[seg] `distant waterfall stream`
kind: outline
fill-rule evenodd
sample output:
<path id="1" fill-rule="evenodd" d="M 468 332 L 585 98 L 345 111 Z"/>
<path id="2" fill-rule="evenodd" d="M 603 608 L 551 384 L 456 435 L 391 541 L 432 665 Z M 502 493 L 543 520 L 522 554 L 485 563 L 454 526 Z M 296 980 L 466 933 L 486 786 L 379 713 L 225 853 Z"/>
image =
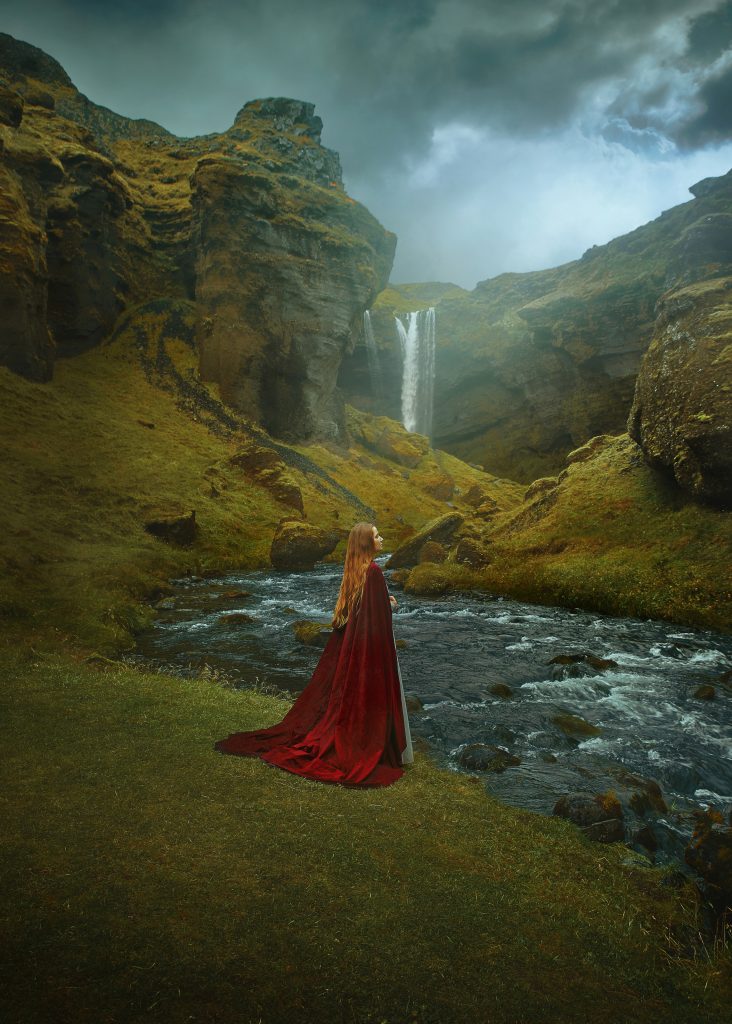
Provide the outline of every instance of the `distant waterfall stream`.
<path id="1" fill-rule="evenodd" d="M 406 325 L 398 316 L 395 320 L 402 350 L 403 362 L 402 395 L 402 423 L 409 432 L 417 432 L 431 438 L 432 426 L 435 367 L 435 353 L 436 331 L 434 306 L 430 308 L 408 313 Z"/>

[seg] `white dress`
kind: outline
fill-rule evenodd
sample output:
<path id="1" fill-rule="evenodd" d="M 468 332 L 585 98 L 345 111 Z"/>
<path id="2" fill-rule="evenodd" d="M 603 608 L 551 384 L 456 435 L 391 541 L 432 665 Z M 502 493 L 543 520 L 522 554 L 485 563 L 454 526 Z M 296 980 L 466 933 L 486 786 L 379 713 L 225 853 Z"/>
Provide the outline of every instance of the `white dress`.
<path id="1" fill-rule="evenodd" d="M 401 753 L 402 764 L 408 764 L 413 763 L 414 759 L 409 722 L 404 689 L 402 681 L 400 666 L 397 653 L 397 664 L 399 676 L 403 716 L 406 739 L 406 747 Z"/>

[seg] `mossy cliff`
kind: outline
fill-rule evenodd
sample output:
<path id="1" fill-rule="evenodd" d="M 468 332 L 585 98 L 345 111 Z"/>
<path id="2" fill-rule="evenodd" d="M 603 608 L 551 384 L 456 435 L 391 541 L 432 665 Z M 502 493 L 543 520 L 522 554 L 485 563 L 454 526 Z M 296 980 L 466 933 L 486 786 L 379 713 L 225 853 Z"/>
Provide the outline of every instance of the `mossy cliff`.
<path id="1" fill-rule="evenodd" d="M 344 403 L 335 387 L 340 359 L 363 312 L 388 281 L 396 240 L 361 206 L 344 193 L 338 156 L 320 145 L 321 122 L 311 104 L 289 99 L 257 100 L 244 105 L 227 131 L 183 140 L 151 122 L 131 120 L 99 106 L 80 94 L 58 63 L 33 46 L 0 33 L 0 143 L 2 153 L 0 214 L 8 227 L 0 243 L 0 295 L 7 312 L 0 352 L 1 363 L 34 380 L 50 380 L 56 356 L 75 354 L 101 343 L 123 309 L 158 298 L 195 301 L 195 327 L 202 377 L 218 384 L 226 402 L 283 438 L 344 438 Z"/>
<path id="2" fill-rule="evenodd" d="M 653 221 L 602 246 L 593 246 L 579 259 L 555 268 L 531 273 L 505 273 L 479 284 L 471 293 L 446 284 L 391 286 L 380 295 L 372 311 L 372 323 L 388 379 L 395 383 L 382 406 L 367 400 L 365 349 L 360 344 L 342 366 L 341 385 L 349 398 L 361 407 L 397 415 L 401 360 L 392 314 L 432 305 L 436 306 L 437 340 L 433 443 L 496 474 L 527 482 L 559 471 L 568 452 L 597 434 L 625 431 L 642 359 L 670 306 L 658 301 L 676 290 L 728 275 L 732 270 L 732 173 L 692 185 L 693 200 L 666 211 Z M 714 384 L 722 384 L 723 365 L 715 364 Z M 653 418 L 646 390 L 645 415 Z M 729 426 L 731 402 L 724 417 Z"/>

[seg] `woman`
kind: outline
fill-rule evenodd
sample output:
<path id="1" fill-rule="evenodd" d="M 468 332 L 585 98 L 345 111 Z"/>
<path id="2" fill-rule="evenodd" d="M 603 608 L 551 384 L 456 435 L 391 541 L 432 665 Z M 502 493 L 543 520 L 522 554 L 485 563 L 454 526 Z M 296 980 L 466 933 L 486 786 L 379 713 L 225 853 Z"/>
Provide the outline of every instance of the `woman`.
<path id="1" fill-rule="evenodd" d="M 375 526 L 364 522 L 356 524 L 349 534 L 342 581 L 332 620 L 333 630 L 312 677 L 280 723 L 261 730 L 236 733 L 216 743 L 214 748 L 224 753 L 256 757 L 291 772 L 320 781 L 356 787 L 388 786 L 404 774 L 402 765 L 414 761 L 406 705 L 393 635 L 392 612 L 398 603 L 388 592 L 383 572 L 373 559 L 384 543 Z"/>

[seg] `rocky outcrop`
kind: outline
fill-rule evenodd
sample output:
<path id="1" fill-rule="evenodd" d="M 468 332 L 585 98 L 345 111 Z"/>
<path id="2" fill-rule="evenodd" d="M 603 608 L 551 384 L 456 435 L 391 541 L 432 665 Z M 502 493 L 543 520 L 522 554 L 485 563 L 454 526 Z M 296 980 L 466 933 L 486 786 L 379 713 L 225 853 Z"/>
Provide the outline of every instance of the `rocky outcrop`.
<path id="1" fill-rule="evenodd" d="M 671 291 L 659 302 L 659 314 L 653 340 L 643 359 L 627 424 L 628 433 L 640 445 L 649 464 L 671 474 L 678 484 L 696 498 L 727 508 L 732 507 L 732 277 L 724 275 Z"/>
<path id="2" fill-rule="evenodd" d="M 429 523 L 412 537 L 399 546 L 392 554 L 386 564 L 386 568 L 395 569 L 416 566 L 420 561 L 421 550 L 428 544 L 435 543 L 443 545 L 450 542 L 457 530 L 464 521 L 464 516 L 458 512 L 451 512 L 437 518 Z"/>
<path id="3" fill-rule="evenodd" d="M 273 566 L 278 569 L 295 571 L 312 569 L 317 561 L 333 551 L 342 537 L 338 530 L 328 531 L 307 523 L 291 520 L 284 520 L 279 525 L 272 542 L 270 553 L 270 558 Z"/>
<path id="4" fill-rule="evenodd" d="M 524 482 L 557 474 L 567 454 L 594 436 L 624 432 L 641 363 L 656 329 L 657 301 L 670 291 L 732 272 L 732 172 L 719 179 L 707 179 L 690 188 L 695 198 L 663 213 L 659 218 L 602 246 L 593 246 L 580 258 L 557 268 L 529 273 L 506 273 L 481 283 L 470 293 L 446 285 L 392 286 L 379 297 L 370 315 L 385 379 L 381 404 L 368 398 L 365 347 L 359 345 L 343 366 L 340 383 L 353 403 L 376 412 L 399 417 L 398 386 L 401 379 L 401 359 L 393 315 L 430 305 L 435 306 L 437 337 L 433 445 L 496 474 Z"/>
<path id="5" fill-rule="evenodd" d="M 124 310 L 152 301 L 196 302 L 195 331 L 202 380 L 218 383 L 221 397 L 247 419 L 286 439 L 345 439 L 344 402 L 336 386 L 340 362 L 367 307 L 387 282 L 397 240 L 343 190 L 338 156 L 320 144 L 322 123 L 311 104 L 281 97 L 247 102 L 227 131 L 182 140 L 153 122 L 128 119 L 96 104 L 77 91 L 59 63 L 39 49 L 0 32 L 0 214 L 8 227 L 0 240 L 0 297 L 5 313 L 0 362 L 36 380 L 50 380 L 56 355 L 73 355 L 102 342 Z"/>

